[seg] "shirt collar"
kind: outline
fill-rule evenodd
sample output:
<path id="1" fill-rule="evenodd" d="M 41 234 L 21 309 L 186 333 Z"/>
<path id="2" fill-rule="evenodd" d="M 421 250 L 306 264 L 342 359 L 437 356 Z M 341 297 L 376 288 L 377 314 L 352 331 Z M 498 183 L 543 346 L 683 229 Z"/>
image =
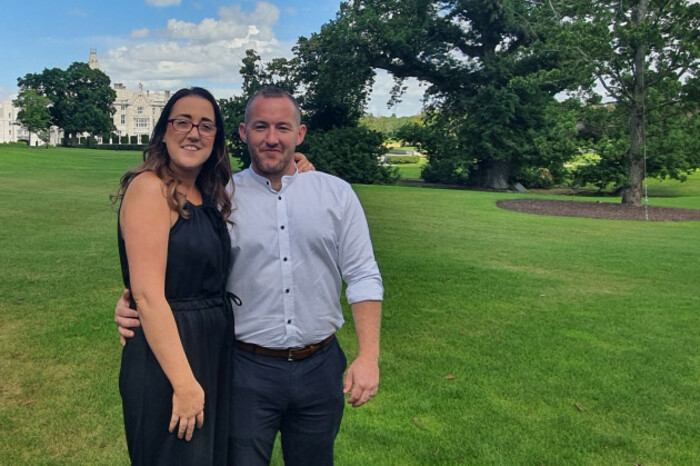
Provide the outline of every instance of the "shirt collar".
<path id="1" fill-rule="evenodd" d="M 264 186 L 271 191 L 276 193 L 277 191 L 273 190 L 267 178 L 258 174 L 254 171 L 252 167 L 248 167 L 248 171 L 253 180 Z M 286 175 L 282 177 L 281 182 L 281 188 L 279 192 L 283 191 L 286 187 L 286 186 L 291 184 L 297 177 L 298 173 L 299 173 L 295 163 L 295 170 L 294 174 L 290 175 Z"/>

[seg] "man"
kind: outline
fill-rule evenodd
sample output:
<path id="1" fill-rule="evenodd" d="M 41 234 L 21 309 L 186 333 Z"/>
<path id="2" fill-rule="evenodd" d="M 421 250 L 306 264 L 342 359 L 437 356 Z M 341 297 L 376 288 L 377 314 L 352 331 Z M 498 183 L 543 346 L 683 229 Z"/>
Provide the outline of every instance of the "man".
<path id="1" fill-rule="evenodd" d="M 376 394 L 379 380 L 378 358 L 382 289 L 381 278 L 374 258 L 364 213 L 350 185 L 335 177 L 317 172 L 297 173 L 293 160 L 294 149 L 303 141 L 306 129 L 301 123 L 299 106 L 292 96 L 279 88 L 264 88 L 250 99 L 238 134 L 248 146 L 252 161 L 251 168 L 234 175 L 234 225 L 231 231 L 234 262 L 228 288 L 241 298 L 242 305 L 235 309 L 236 345 L 231 442 L 231 463 L 242 465 L 269 465 L 274 439 L 279 430 L 285 465 L 333 465 L 333 443 L 341 422 L 345 393 L 349 404 L 359 407 Z M 358 342 L 358 354 L 347 370 L 344 382 L 342 376 L 347 361 L 333 334 L 344 324 L 339 299 L 343 279 L 347 284 L 346 295 L 352 311 Z M 129 316 L 123 305 L 117 308 L 115 320 L 123 326 L 134 326 L 120 316 Z"/>

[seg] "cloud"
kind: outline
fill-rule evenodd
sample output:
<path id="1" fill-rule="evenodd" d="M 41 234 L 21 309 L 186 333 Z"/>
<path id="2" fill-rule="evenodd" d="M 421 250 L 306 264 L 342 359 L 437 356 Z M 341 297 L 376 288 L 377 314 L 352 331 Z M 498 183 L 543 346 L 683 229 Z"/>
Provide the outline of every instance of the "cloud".
<path id="1" fill-rule="evenodd" d="M 242 12 L 239 5 L 234 5 L 230 7 L 221 7 L 219 10 L 219 15 L 223 21 L 240 21 L 249 22 L 266 26 L 271 26 L 278 22 L 279 16 L 279 10 L 276 6 L 266 2 L 262 1 L 257 3 L 253 12 L 249 13 Z"/>
<path id="2" fill-rule="evenodd" d="M 180 4 L 182 0 L 145 0 L 148 5 L 159 7 L 175 6 Z"/>
<path id="3" fill-rule="evenodd" d="M 134 90 L 140 82 L 146 88 L 154 91 L 175 89 L 196 84 L 207 87 L 230 88 L 240 88 L 241 80 L 238 71 L 247 49 L 253 49 L 265 59 L 290 55 L 291 44 L 280 43 L 275 37 L 273 27 L 279 17 L 279 8 L 265 2 L 259 2 L 252 12 L 242 12 L 239 6 L 221 7 L 218 12 L 218 18 L 206 18 L 196 23 L 173 18 L 167 21 L 163 28 L 133 30 L 129 36 L 133 39 L 145 39 L 136 44 L 124 45 L 100 54 L 101 68 L 109 75 L 113 82 L 119 82 Z"/>
<path id="4" fill-rule="evenodd" d="M 141 39 L 145 38 L 149 35 L 150 31 L 147 27 L 142 29 L 132 30 L 130 34 L 130 38 L 135 39 Z"/>
<path id="5" fill-rule="evenodd" d="M 242 80 L 239 74 L 242 59 L 247 49 L 253 49 L 266 61 L 276 57 L 291 57 L 292 44 L 277 41 L 273 28 L 279 19 L 280 10 L 268 2 L 258 2 L 253 11 L 243 12 L 240 6 L 219 7 L 217 18 L 208 18 L 195 22 L 172 18 L 160 27 L 131 30 L 130 38 L 134 40 L 100 53 L 99 58 L 102 70 L 108 74 L 113 82 L 123 83 L 128 89 L 136 89 L 139 83 L 151 91 L 174 90 L 184 87 L 198 85 L 210 89 L 217 98 L 227 98 L 239 93 Z M 426 87 L 419 87 L 416 80 L 406 80 L 409 87 L 403 98 L 403 102 L 389 109 L 386 104 L 393 84 L 392 77 L 385 72 L 378 72 L 372 96 L 366 111 L 375 115 L 412 115 L 420 113 L 422 94 Z"/>
<path id="6" fill-rule="evenodd" d="M 383 70 L 375 70 L 377 72 L 373 89 L 366 111 L 375 116 L 388 116 L 392 114 L 399 116 L 410 116 L 420 114 L 422 107 L 422 98 L 426 87 L 421 85 L 417 79 L 413 78 L 408 78 L 404 84 L 408 87 L 401 98 L 401 102 L 388 109 L 387 105 L 394 82 L 393 77 L 387 72 Z"/>
<path id="7" fill-rule="evenodd" d="M 244 24 L 225 21 L 219 21 L 209 18 L 205 18 L 198 24 L 172 19 L 168 20 L 165 32 L 167 38 L 176 40 L 181 39 L 189 40 L 195 43 L 210 43 L 219 41 L 236 40 L 247 36 L 250 29 L 248 25 Z"/>
<path id="8" fill-rule="evenodd" d="M 5 86 L 0 85 L 0 102 L 1 100 L 10 99 L 15 99 L 17 96 L 17 90 L 15 87 L 14 89 L 3 87 Z"/>

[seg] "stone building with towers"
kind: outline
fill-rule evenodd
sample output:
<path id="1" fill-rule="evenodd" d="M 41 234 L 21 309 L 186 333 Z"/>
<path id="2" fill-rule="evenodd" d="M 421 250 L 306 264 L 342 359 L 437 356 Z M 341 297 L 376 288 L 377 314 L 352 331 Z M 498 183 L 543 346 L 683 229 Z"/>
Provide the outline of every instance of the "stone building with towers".
<path id="1" fill-rule="evenodd" d="M 143 136 L 150 135 L 165 105 L 170 97 L 170 90 L 160 93 L 144 90 L 140 83 L 136 91 L 128 89 L 121 83 L 114 83 L 113 87 L 117 94 L 113 106 L 115 110 L 113 121 L 116 128 L 116 134 L 121 137 L 125 136 L 136 137 L 139 142 L 144 141 Z"/>
<path id="2" fill-rule="evenodd" d="M 114 111 L 113 118 L 115 138 L 111 141 L 98 141 L 104 143 L 123 143 L 140 144 L 145 142 L 150 135 L 164 107 L 171 95 L 170 91 L 158 92 L 143 89 L 143 84 L 139 84 L 137 90 L 127 89 L 123 83 L 111 83 L 117 95 L 113 104 Z M 36 134 L 30 135 L 26 128 L 22 127 L 17 120 L 18 108 L 14 106 L 11 99 L 0 101 L 0 143 L 15 142 L 25 140 L 30 140 L 32 145 L 43 145 Z M 88 60 L 88 66 L 92 69 L 100 69 L 96 48 L 91 48 Z M 51 132 L 50 144 L 58 144 L 62 136 L 54 126 Z"/>
<path id="3" fill-rule="evenodd" d="M 144 90 L 140 83 L 137 90 L 128 89 L 121 83 L 113 83 L 113 88 L 117 94 L 113 106 L 115 110 L 113 117 L 113 122 L 120 141 L 127 137 L 130 142 L 135 137 L 139 144 L 146 139 L 142 137 L 150 135 L 165 105 L 170 97 L 170 90 L 161 93 Z M 100 69 L 96 49 L 90 49 L 88 64 L 91 69 Z"/>

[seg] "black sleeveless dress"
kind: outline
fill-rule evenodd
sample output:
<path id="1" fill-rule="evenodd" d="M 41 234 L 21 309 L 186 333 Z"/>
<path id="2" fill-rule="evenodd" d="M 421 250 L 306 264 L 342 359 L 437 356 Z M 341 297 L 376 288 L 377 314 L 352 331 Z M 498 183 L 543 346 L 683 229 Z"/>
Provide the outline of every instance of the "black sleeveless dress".
<path id="1" fill-rule="evenodd" d="M 213 465 L 226 464 L 229 424 L 229 399 L 232 384 L 233 314 L 226 286 L 230 265 L 230 237 L 225 223 L 214 205 L 206 200 L 199 207 L 188 203 L 185 207 L 190 215 L 188 219 L 180 217 L 170 230 L 165 281 L 165 295 L 172 310 L 186 355 L 195 377 L 205 391 L 204 426 L 195 430 L 192 440 L 187 442 L 168 430 L 172 409 L 172 387 L 147 343 L 142 328 L 135 328 L 135 336 L 128 340 L 123 350 L 119 381 L 127 443 L 132 465 Z M 122 273 L 125 286 L 130 289 L 128 260 L 121 232 L 118 227 L 118 239 Z"/>

